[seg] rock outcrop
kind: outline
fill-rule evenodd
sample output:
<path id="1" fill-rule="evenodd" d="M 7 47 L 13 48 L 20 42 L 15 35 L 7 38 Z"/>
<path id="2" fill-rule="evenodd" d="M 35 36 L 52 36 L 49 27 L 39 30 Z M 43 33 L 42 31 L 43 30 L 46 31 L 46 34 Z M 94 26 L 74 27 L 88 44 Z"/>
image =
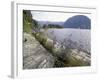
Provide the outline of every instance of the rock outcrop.
<path id="1" fill-rule="evenodd" d="M 90 66 L 91 64 L 91 55 L 86 53 L 87 52 L 76 50 L 78 49 L 70 49 L 71 52 L 67 54 L 69 54 L 69 58 L 68 56 L 69 60 L 69 63 L 68 64 L 72 66 Z"/>
<path id="2" fill-rule="evenodd" d="M 31 34 L 24 33 L 23 37 L 24 35 L 23 44 L 23 69 L 29 69 L 44 68 L 52 68 L 54 64 L 54 57 L 41 45 L 40 44 Z"/>

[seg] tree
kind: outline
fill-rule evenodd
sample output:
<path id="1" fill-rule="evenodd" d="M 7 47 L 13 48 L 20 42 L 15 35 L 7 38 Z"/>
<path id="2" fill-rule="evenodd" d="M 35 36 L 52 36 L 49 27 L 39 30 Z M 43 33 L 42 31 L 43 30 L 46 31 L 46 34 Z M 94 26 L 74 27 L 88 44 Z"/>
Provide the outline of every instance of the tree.
<path id="1" fill-rule="evenodd" d="M 30 10 L 23 10 L 23 31 L 28 33 L 32 33 L 33 29 L 38 27 L 38 25 L 37 21 L 32 18 L 32 15 Z"/>

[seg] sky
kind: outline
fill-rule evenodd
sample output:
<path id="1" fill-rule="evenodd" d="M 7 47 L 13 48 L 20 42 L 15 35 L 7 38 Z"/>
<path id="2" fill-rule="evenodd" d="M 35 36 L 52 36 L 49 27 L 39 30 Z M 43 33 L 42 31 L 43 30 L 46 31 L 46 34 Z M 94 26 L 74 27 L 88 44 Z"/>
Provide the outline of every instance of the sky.
<path id="1" fill-rule="evenodd" d="M 54 12 L 50 12 L 36 11 L 31 11 L 33 19 L 34 19 L 38 21 L 46 21 L 59 22 L 64 22 L 69 18 L 76 15 L 84 15 L 90 18 L 91 18 L 91 14 L 86 14 L 72 13 L 66 13 L 68 12 L 64 13 Z"/>

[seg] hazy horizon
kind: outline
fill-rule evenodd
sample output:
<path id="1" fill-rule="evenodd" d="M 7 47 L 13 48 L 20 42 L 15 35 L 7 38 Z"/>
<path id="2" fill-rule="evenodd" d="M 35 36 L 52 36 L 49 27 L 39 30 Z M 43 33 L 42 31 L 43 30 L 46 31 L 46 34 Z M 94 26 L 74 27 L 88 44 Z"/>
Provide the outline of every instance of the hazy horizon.
<path id="1" fill-rule="evenodd" d="M 66 13 L 68 12 L 64 13 L 54 12 L 50 12 L 36 11 L 31 11 L 32 17 L 34 19 L 38 21 L 42 21 L 55 22 L 65 22 L 67 19 L 76 15 L 83 15 L 89 17 L 87 18 L 91 18 L 91 15 L 90 14 L 86 14 L 72 13 Z M 59 18 L 59 16 L 60 16 L 60 17 Z"/>

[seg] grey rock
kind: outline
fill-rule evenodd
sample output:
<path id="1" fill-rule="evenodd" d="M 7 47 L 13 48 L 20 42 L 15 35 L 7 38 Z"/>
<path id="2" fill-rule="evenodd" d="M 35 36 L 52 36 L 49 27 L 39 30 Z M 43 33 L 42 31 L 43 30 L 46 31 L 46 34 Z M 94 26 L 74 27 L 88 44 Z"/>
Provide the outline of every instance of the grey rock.
<path id="1" fill-rule="evenodd" d="M 35 37 L 30 34 L 24 33 L 23 36 L 24 40 L 23 38 L 23 69 L 30 69 L 45 68 L 52 68 L 54 64 L 54 57 L 50 54 L 52 53 L 50 53 L 41 45 L 40 44 L 35 38 L 33 38 Z"/>

